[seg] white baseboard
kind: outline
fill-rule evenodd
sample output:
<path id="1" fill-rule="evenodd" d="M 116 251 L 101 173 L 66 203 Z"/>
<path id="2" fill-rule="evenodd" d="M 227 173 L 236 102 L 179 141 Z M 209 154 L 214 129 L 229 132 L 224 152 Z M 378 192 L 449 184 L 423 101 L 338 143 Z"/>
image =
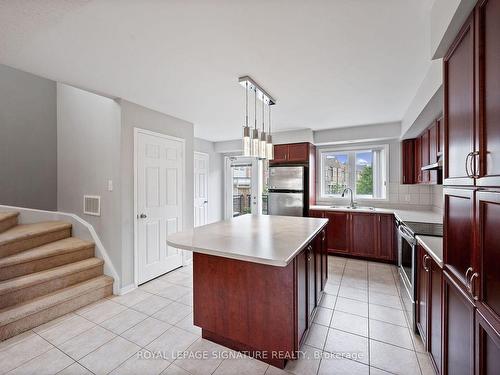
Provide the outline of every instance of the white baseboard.
<path id="1" fill-rule="evenodd" d="M 136 289 L 138 287 L 134 284 L 130 284 L 126 286 L 119 289 L 117 293 L 114 293 L 118 295 L 123 295 L 128 293 Z"/>

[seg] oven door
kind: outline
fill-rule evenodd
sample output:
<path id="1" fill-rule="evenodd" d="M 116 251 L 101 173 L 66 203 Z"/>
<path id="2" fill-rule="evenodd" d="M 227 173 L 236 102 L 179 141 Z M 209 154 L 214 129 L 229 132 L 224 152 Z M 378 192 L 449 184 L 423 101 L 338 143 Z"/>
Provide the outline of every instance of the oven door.
<path id="1" fill-rule="evenodd" d="M 415 313 L 416 287 L 416 242 L 414 238 L 404 225 L 402 223 L 398 228 L 398 269 L 399 273 L 401 297 L 405 313 L 412 329 L 417 332 L 416 326 Z"/>

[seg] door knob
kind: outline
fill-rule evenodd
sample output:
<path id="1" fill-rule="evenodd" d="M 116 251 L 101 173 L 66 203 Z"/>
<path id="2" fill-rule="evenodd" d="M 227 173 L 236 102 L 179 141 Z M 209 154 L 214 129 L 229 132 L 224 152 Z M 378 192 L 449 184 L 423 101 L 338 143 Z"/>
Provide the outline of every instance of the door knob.
<path id="1" fill-rule="evenodd" d="M 209 203 L 208 202 L 208 200 L 206 200 L 202 203 L 205 204 Z"/>
<path id="2" fill-rule="evenodd" d="M 143 213 L 142 212 L 139 216 L 138 214 L 138 218 L 143 219 L 147 218 L 147 215 Z"/>

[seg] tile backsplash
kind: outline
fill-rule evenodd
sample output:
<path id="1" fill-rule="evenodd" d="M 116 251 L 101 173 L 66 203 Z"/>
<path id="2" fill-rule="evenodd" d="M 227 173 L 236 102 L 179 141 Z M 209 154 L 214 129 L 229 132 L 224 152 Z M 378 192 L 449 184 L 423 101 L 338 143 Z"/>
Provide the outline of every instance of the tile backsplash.
<path id="1" fill-rule="evenodd" d="M 427 185 L 405 185 L 397 183 L 391 182 L 389 186 L 389 203 L 410 205 L 431 206 L 433 205 L 433 194 L 434 196 L 433 186 Z"/>
<path id="2" fill-rule="evenodd" d="M 432 187 L 431 185 L 432 205 L 436 211 L 437 210 L 443 211 L 444 207 L 443 185 L 433 185 Z"/>

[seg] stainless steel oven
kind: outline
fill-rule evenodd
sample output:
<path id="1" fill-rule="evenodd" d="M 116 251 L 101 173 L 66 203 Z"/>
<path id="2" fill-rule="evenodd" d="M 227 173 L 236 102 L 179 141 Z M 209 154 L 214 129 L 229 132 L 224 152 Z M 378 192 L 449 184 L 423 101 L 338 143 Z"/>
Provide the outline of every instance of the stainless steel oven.
<path id="1" fill-rule="evenodd" d="M 417 242 L 414 236 L 407 226 L 401 221 L 398 226 L 398 267 L 400 286 L 401 298 L 403 303 L 403 307 L 411 328 L 416 332 L 417 332 L 415 317 L 416 284 L 416 258 L 417 254 L 416 247 Z"/>
<path id="2" fill-rule="evenodd" d="M 417 275 L 417 244 L 416 235 L 439 236 L 443 236 L 443 225 L 439 223 L 405 222 L 398 221 L 396 223 L 398 235 L 398 268 L 400 288 L 400 293 L 404 311 L 406 315 L 411 328 L 417 333 L 416 320 L 416 303 L 417 293 L 416 289 Z"/>

